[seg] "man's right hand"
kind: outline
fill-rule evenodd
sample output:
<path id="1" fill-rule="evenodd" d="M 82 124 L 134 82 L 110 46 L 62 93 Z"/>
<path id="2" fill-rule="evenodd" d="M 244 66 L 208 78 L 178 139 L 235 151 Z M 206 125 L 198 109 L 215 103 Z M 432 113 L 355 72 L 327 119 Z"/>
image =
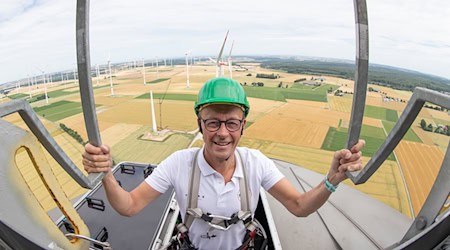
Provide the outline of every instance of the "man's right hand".
<path id="1" fill-rule="evenodd" d="M 110 150 L 109 146 L 105 145 L 101 145 L 99 148 L 89 143 L 85 144 L 85 151 L 82 155 L 83 159 L 82 162 L 85 170 L 89 173 L 104 172 L 106 173 L 111 172 L 113 165 L 112 156 L 111 158 Z"/>

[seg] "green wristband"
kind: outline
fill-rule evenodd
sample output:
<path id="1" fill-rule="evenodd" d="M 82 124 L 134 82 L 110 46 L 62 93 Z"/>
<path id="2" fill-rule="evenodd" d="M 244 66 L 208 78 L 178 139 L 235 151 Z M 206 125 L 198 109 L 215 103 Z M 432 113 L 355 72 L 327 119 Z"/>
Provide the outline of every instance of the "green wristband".
<path id="1" fill-rule="evenodd" d="M 339 184 L 337 185 L 333 185 L 333 184 L 329 182 L 328 177 L 328 175 L 326 175 L 324 180 L 324 184 L 327 190 L 333 193 L 334 192 L 335 192 L 339 185 Z"/>

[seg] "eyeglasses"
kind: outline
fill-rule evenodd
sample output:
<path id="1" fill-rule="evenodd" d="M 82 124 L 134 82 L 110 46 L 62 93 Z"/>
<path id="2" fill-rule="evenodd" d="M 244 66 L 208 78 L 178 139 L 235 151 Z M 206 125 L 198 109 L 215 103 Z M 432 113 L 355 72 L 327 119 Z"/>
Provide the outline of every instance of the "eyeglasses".
<path id="1" fill-rule="evenodd" d="M 206 130 L 207 130 L 210 132 L 214 132 L 218 131 L 221 126 L 222 122 L 223 124 L 224 122 L 225 126 L 229 132 L 234 132 L 240 129 L 243 120 L 235 119 L 231 119 L 224 121 L 223 121 L 216 119 L 208 119 L 204 120 L 201 120 L 204 122 Z"/>

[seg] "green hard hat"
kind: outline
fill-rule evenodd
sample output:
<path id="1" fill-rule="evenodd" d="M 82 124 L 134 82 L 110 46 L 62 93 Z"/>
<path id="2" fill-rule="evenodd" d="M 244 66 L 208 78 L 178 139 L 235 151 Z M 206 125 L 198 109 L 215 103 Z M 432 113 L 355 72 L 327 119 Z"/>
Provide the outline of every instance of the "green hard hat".
<path id="1" fill-rule="evenodd" d="M 195 109 L 196 115 L 198 115 L 201 107 L 206 104 L 216 103 L 227 104 L 235 104 L 239 105 L 244 109 L 244 113 L 245 117 L 247 116 L 250 108 L 249 104 L 247 100 L 245 92 L 241 85 L 236 81 L 229 78 L 220 77 L 218 78 L 214 78 L 206 82 L 199 91 L 195 105 Z"/>

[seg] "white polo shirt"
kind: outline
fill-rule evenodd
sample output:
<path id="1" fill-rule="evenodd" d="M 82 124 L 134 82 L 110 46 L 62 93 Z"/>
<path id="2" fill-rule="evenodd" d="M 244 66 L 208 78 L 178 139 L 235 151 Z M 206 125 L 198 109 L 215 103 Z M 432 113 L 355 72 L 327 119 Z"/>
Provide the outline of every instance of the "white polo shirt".
<path id="1" fill-rule="evenodd" d="M 236 161 L 236 168 L 231 180 L 225 186 L 223 176 L 214 170 L 205 160 L 203 153 L 200 153 L 198 157 L 198 164 L 201 171 L 198 202 L 198 206 L 205 213 L 209 213 L 229 217 L 234 213 L 240 210 L 239 182 L 239 178 L 243 178 L 241 162 L 235 151 Z M 193 161 L 198 148 L 192 148 L 178 151 L 177 151 L 161 162 L 152 174 L 146 178 L 146 182 L 157 191 L 162 193 L 166 192 L 169 188 L 173 187 L 176 193 L 176 198 L 180 207 L 180 211 L 184 222 L 184 217 L 186 210 L 189 189 L 188 185 Z M 275 184 L 284 177 L 271 160 L 257 150 L 241 147 L 240 146 L 239 151 L 245 166 L 250 190 L 251 200 L 251 208 L 253 215 L 258 203 L 260 187 L 268 190 Z M 189 230 L 189 235 L 190 239 L 195 246 L 200 249 L 235 249 L 241 245 L 245 232 L 245 228 L 241 220 L 226 231 L 211 228 L 207 223 L 199 219 L 195 219 Z"/>

